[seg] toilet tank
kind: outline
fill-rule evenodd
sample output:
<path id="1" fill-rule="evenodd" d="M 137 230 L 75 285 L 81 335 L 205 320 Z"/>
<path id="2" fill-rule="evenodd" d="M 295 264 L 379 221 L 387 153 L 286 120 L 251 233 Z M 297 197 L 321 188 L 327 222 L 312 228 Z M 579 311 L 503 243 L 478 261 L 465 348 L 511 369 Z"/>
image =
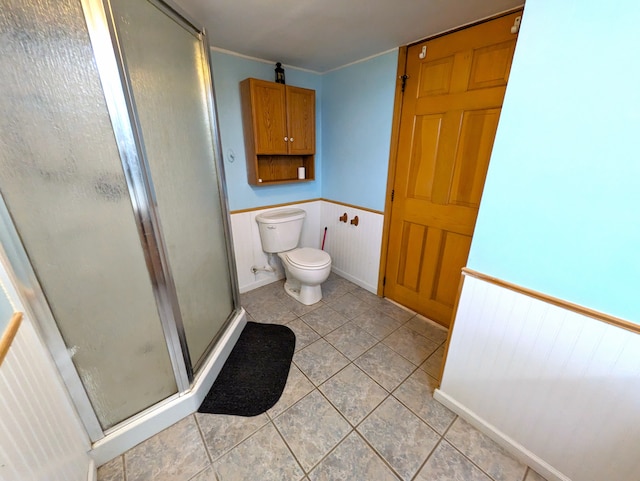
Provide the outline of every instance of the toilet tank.
<path id="1" fill-rule="evenodd" d="M 287 251 L 296 248 L 299 242 L 303 223 L 306 216 L 306 211 L 299 209 L 279 209 L 262 213 L 256 216 L 256 222 L 258 223 L 263 252 L 271 253 L 277 253 Z"/>

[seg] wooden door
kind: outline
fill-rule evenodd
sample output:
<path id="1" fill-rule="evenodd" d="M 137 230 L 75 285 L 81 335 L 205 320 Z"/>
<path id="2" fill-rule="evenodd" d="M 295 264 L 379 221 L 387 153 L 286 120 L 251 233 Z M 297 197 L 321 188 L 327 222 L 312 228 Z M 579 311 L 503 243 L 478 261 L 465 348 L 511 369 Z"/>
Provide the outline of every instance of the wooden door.
<path id="1" fill-rule="evenodd" d="M 287 154 L 289 144 L 288 139 L 286 122 L 285 91 L 284 85 L 255 79 L 249 79 L 253 125 L 253 129 L 255 137 L 255 154 Z"/>
<path id="2" fill-rule="evenodd" d="M 462 269 L 466 263 L 516 41 L 516 35 L 509 32 L 519 12 L 410 47 L 407 52 L 406 83 L 401 113 L 384 291 L 386 296 L 444 325 L 449 327 Z M 427 54 L 420 58 L 424 46 Z"/>
<path id="3" fill-rule="evenodd" d="M 315 154 L 315 91 L 298 87 L 286 86 L 286 93 L 287 115 L 287 128 L 289 139 L 289 153 L 297 155 Z"/>

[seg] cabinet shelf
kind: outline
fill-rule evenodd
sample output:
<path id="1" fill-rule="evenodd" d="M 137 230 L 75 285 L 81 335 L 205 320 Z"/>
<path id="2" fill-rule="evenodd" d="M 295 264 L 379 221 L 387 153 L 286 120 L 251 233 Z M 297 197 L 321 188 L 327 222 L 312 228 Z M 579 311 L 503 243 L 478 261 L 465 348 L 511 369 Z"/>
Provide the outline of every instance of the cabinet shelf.
<path id="1" fill-rule="evenodd" d="M 241 82 L 242 109 L 246 152 L 248 183 L 259 186 L 281 183 L 307 182 L 315 179 L 315 91 L 256 79 L 250 78 Z M 298 179 L 298 167 L 305 167 L 305 179 Z"/>

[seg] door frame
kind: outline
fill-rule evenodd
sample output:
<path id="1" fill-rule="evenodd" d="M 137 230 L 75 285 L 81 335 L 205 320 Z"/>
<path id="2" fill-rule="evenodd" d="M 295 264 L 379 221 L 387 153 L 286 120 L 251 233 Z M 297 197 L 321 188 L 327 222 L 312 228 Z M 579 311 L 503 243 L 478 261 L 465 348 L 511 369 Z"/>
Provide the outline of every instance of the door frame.
<path id="1" fill-rule="evenodd" d="M 392 208 L 392 198 L 396 175 L 400 126 L 402 114 L 403 95 L 402 86 L 402 77 L 406 72 L 407 52 L 410 47 L 469 28 L 507 16 L 524 9 L 524 4 L 517 7 L 499 13 L 422 39 L 400 47 L 399 49 L 393 114 L 386 190 L 380 260 L 377 292 L 378 296 L 384 297 L 385 281 L 386 275 Z"/>
<path id="2" fill-rule="evenodd" d="M 383 225 L 377 294 L 384 298 L 384 292 L 390 229 L 391 223 L 392 199 L 392 193 L 395 182 L 401 115 L 402 117 L 403 94 L 401 77 L 405 74 L 406 68 L 407 52 L 410 45 L 406 45 L 399 48 L 396 77 L 396 81 L 390 147 L 386 192 L 385 193 L 385 204 L 383 216 Z"/>

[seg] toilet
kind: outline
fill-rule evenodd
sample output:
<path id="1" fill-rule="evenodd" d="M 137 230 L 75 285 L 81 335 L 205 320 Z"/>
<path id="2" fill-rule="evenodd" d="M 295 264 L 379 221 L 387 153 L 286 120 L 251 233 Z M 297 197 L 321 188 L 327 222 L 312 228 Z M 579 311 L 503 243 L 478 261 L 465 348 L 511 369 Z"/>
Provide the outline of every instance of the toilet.
<path id="1" fill-rule="evenodd" d="M 277 254 L 281 260 L 284 267 L 286 277 L 285 292 L 302 304 L 309 305 L 319 302 L 322 298 L 321 284 L 328 278 L 331 270 L 331 256 L 322 250 L 308 247 L 298 247 L 303 224 L 307 212 L 301 209 L 279 209 L 262 213 L 256 216 L 263 251 L 270 254 Z"/>

